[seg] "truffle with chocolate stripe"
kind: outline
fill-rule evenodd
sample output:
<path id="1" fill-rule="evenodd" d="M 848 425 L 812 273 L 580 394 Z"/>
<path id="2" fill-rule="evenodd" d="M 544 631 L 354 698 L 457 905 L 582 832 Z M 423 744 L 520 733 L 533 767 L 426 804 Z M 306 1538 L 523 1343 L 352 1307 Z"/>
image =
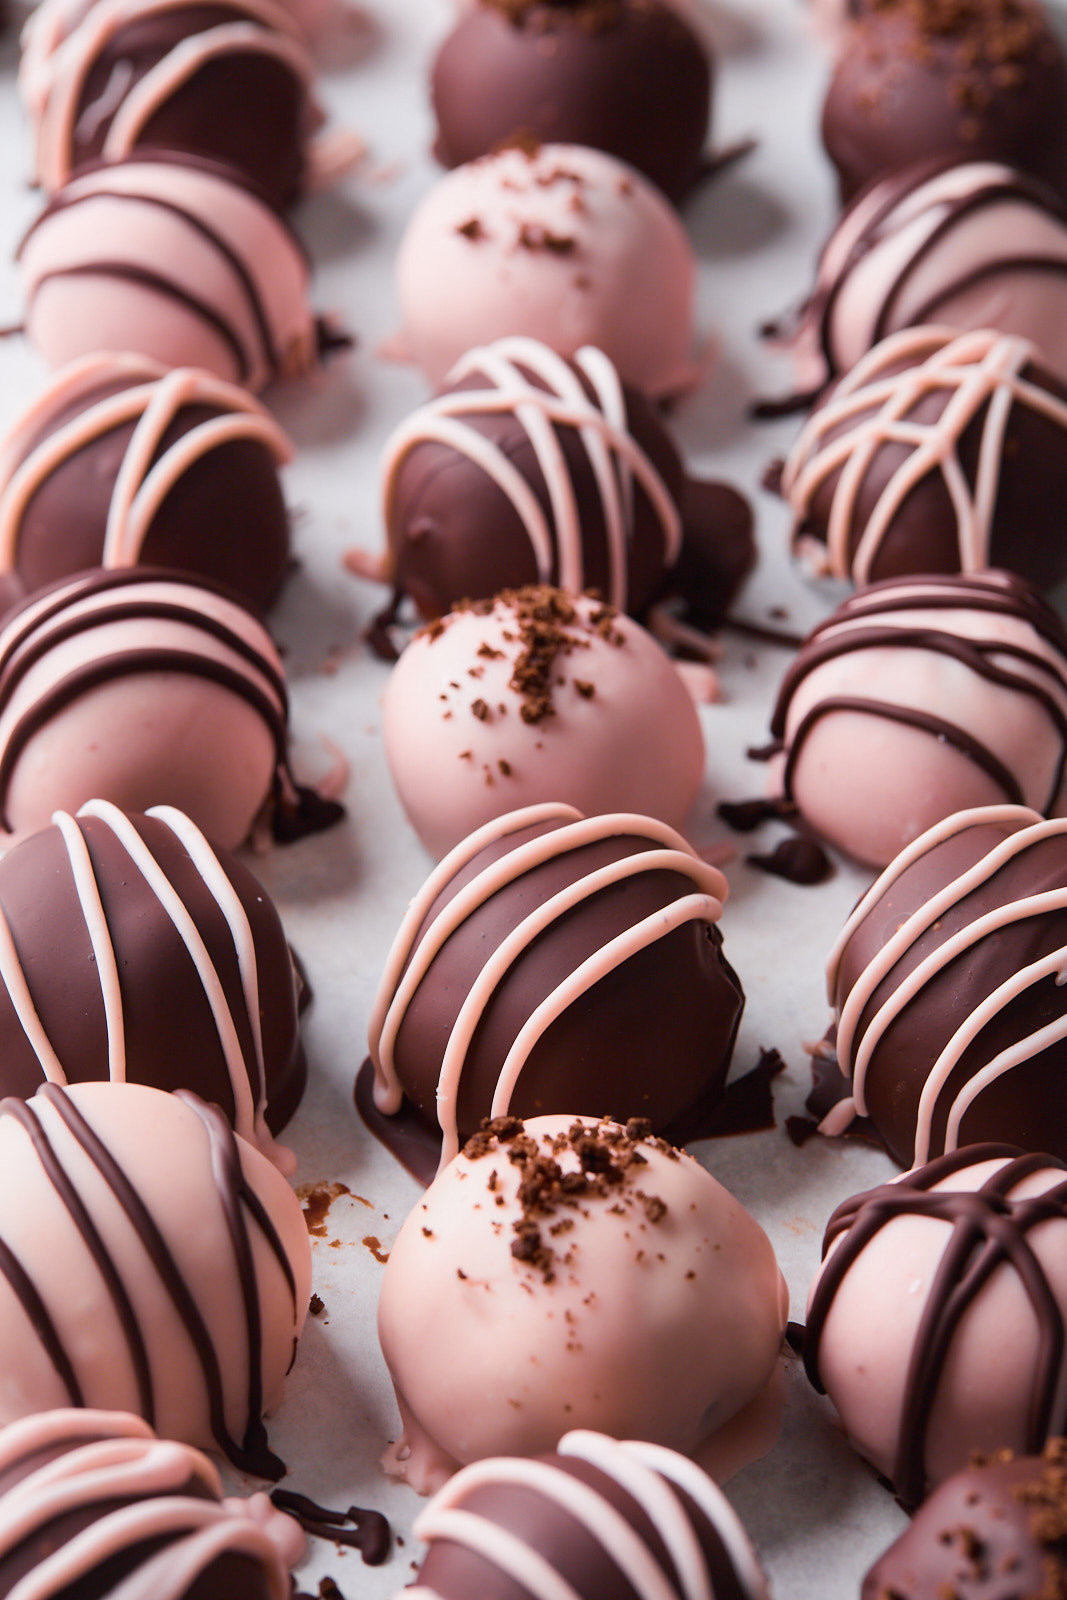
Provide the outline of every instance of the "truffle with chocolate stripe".
<path id="1" fill-rule="evenodd" d="M 233 1133 L 220 1110 L 183 1091 L 171 1095 L 134 1083 L 83 1083 L 64 1088 L 46 1083 L 31 1100 L 0 1100 L 0 1364 L 7 1380 L 0 1396 L 0 1426 L 35 1413 L 69 1405 L 135 1412 L 166 1437 L 224 1453 L 240 1470 L 275 1479 L 285 1468 L 269 1448 L 261 1415 L 277 1407 L 305 1316 L 310 1288 L 310 1248 L 300 1203 L 283 1177 L 257 1150 Z"/>

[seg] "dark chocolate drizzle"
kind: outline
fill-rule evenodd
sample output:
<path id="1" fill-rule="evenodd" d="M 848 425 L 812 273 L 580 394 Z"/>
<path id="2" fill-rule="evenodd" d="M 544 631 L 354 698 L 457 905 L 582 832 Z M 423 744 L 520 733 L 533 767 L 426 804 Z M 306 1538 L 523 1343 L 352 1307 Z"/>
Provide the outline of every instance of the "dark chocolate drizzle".
<path id="1" fill-rule="evenodd" d="M 911 254 L 889 286 L 875 320 L 872 344 L 879 342 L 890 330 L 892 312 L 913 274 L 962 218 L 1005 201 L 1022 201 L 1049 214 L 1067 228 L 1067 206 L 1039 181 L 1019 172 L 1008 179 L 991 182 L 956 199 L 943 198 L 938 202 L 939 220 L 919 248 Z M 916 189 L 960 162 L 957 154 L 912 165 L 885 181 L 885 199 L 854 243 L 844 263 L 831 283 L 817 284 L 807 311 L 818 320 L 820 343 L 830 378 L 840 371 L 831 348 L 830 324 L 837 299 L 854 269 L 892 229 L 886 227 L 902 201 Z M 1047 272 L 1067 276 L 1067 264 L 1059 260 L 1005 255 L 993 262 L 977 266 L 950 279 L 925 301 L 920 313 L 908 318 L 911 325 L 935 321 L 942 303 L 986 276 L 1012 272 Z"/>
<path id="2" fill-rule="evenodd" d="M 272 1503 L 279 1509 L 294 1517 L 308 1534 L 333 1540 L 337 1544 L 358 1549 L 365 1564 L 375 1566 L 383 1563 L 391 1552 L 391 1528 L 385 1516 L 376 1510 L 351 1506 L 345 1511 L 333 1511 L 322 1507 L 306 1496 L 290 1490 L 274 1489 L 270 1496 Z"/>
<path id="3" fill-rule="evenodd" d="M 241 258 L 225 238 L 201 216 L 171 201 L 143 191 L 93 191 L 81 195 L 62 190 L 57 193 L 24 235 L 15 254 L 19 259 L 27 241 L 41 224 L 61 210 L 105 196 L 127 202 L 156 207 L 177 217 L 189 228 L 205 239 L 221 258 L 227 262 L 241 287 L 258 332 L 266 361 L 272 371 L 280 371 L 281 359 L 272 336 L 268 314 L 249 265 Z M 144 284 L 188 307 L 214 327 L 235 355 L 242 378 L 248 378 L 252 364 L 242 344 L 237 330 L 216 311 L 171 279 L 149 273 L 122 261 L 109 262 L 105 258 L 49 276 L 84 274 L 109 274 Z M 198 164 L 181 161 L 180 166 Z M 219 168 L 214 175 L 223 176 Z"/>
<path id="4" fill-rule="evenodd" d="M 887 579 L 847 601 L 813 632 L 784 677 L 770 723 L 776 741 L 784 740 L 790 704 L 800 685 L 816 669 L 835 658 L 870 649 L 920 650 L 955 659 L 984 681 L 1032 698 L 1040 704 L 1058 736 L 1060 749 L 1044 811 L 1047 815 L 1059 794 L 1067 767 L 1067 720 L 1053 693 L 1039 682 L 1000 664 L 994 657 L 1016 659 L 1047 680 L 1059 679 L 1059 687 L 1067 693 L 1067 635 L 1055 614 L 1034 591 L 1014 576 L 997 589 L 968 574 L 915 580 L 926 592 L 912 592 L 908 580 Z M 914 727 L 955 748 L 988 774 L 1012 804 L 1025 801 L 1016 776 L 1003 765 L 986 744 L 952 723 L 914 708 L 856 697 L 825 698 L 807 712 L 792 735 L 783 776 L 784 795 L 792 801 L 794 775 L 807 735 L 820 720 L 836 711 L 853 711 Z M 1059 671 L 1038 653 L 1004 641 L 969 637 L 916 626 L 882 626 L 867 620 L 904 610 L 983 612 L 1014 617 L 1027 624 L 1062 658 Z M 835 631 L 843 624 L 865 623 Z"/>
<path id="5" fill-rule="evenodd" d="M 981 1143 L 947 1154 L 891 1183 L 882 1184 L 843 1203 L 830 1217 L 822 1247 L 826 1264 L 812 1297 L 804 1339 L 804 1360 L 808 1377 L 819 1392 L 825 1392 L 818 1371 L 819 1342 L 836 1293 L 853 1263 L 891 1219 L 908 1214 L 948 1223 L 952 1231 L 929 1291 L 909 1362 L 892 1481 L 903 1504 L 914 1507 L 924 1497 L 927 1432 L 939 1385 L 957 1331 L 986 1283 L 999 1268 L 1010 1267 L 1020 1279 L 1036 1319 L 1039 1343 L 1025 1426 L 1025 1454 L 1038 1453 L 1050 1433 L 1062 1431 L 1064 1420 L 1057 1398 L 1067 1343 L 1064 1315 L 1026 1235 L 1045 1221 L 1067 1219 L 1067 1164 L 1045 1154 L 1023 1154 L 1011 1146 Z M 1001 1157 L 1007 1162 L 976 1191 L 933 1187 L 969 1166 Z M 1064 1180 L 1042 1194 L 1014 1199 L 1012 1191 L 1030 1175 L 1050 1168 L 1064 1171 Z"/>
<path id="6" fill-rule="evenodd" d="M 288 693 L 286 681 L 267 656 L 222 621 L 207 614 L 193 602 L 198 589 L 205 588 L 248 610 L 240 596 L 208 579 L 184 580 L 179 576 L 149 566 L 96 571 L 74 588 L 67 579 L 58 581 L 56 598 L 45 609 L 35 610 L 31 629 L 17 634 L 0 656 L 0 714 L 32 667 L 60 643 L 114 622 L 158 619 L 181 623 L 218 640 L 268 682 L 274 698 L 245 674 L 205 654 L 173 648 L 143 648 L 114 651 L 71 672 L 35 700 L 13 726 L 0 750 L 0 825 L 11 831 L 7 805 L 10 783 L 25 746 L 55 715 L 95 687 L 125 677 L 154 671 L 186 674 L 214 683 L 243 699 L 260 717 L 272 737 L 275 753 L 273 832 L 276 842 L 287 842 L 327 828 L 345 816 L 344 806 L 296 783 L 288 760 Z M 56 622 L 66 608 L 88 596 L 119 589 L 127 594 L 135 586 L 159 581 L 161 577 L 188 588 L 190 602 L 123 600 Z M 7 622 L 17 624 L 17 612 Z"/>
<path id="7" fill-rule="evenodd" d="M 246 1213 L 250 1213 L 287 1280 L 295 1307 L 295 1279 L 277 1232 L 242 1174 L 235 1136 L 221 1112 L 186 1091 L 175 1091 L 203 1122 L 210 1145 L 212 1166 L 246 1305 L 249 1421 L 242 1442 L 233 1439 L 226 1428 L 219 1358 L 197 1304 L 149 1210 L 125 1173 L 65 1092 L 49 1082 L 28 1103 L 11 1097 L 0 1101 L 0 1115 L 14 1116 L 31 1138 L 39 1159 L 100 1268 L 135 1361 L 134 1351 L 146 1348 L 115 1266 L 41 1128 L 35 1100 L 46 1101 L 98 1170 L 140 1241 L 196 1352 L 205 1386 L 213 1437 L 235 1467 L 274 1480 L 285 1472 L 284 1464 L 269 1450 L 261 1417 L 262 1349 L 258 1292 Z M 85 1404 L 73 1368 L 54 1326 L 47 1322 L 44 1343 L 69 1392 L 72 1404 Z M 15 1273 L 1 1252 L 0 1266 L 40 1332 L 40 1318 L 34 1315 L 35 1290 L 27 1297 L 28 1277 L 20 1267 Z M 148 1375 L 138 1372 L 139 1387 Z"/>

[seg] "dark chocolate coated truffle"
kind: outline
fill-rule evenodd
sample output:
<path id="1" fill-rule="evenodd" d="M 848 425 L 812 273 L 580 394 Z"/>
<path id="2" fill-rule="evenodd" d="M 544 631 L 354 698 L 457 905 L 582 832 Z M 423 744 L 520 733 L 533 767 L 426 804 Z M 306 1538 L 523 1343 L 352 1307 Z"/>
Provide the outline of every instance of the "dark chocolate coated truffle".
<path id="1" fill-rule="evenodd" d="M 1063 508 L 1067 495 L 1067 388 L 1043 369 L 1032 343 L 989 330 L 957 335 L 944 328 L 903 329 L 878 344 L 820 401 L 785 462 L 780 485 L 794 513 L 793 548 L 817 573 L 852 579 L 857 584 L 916 574 L 976 572 L 992 566 L 1006 569 L 1046 590 L 1067 576 L 1067 542 L 1063 537 Z"/>
<path id="2" fill-rule="evenodd" d="M 0 582 L 9 600 L 90 567 L 158 566 L 224 583 L 261 608 L 275 600 L 289 565 L 289 523 L 278 468 L 292 454 L 287 439 L 268 412 L 246 392 L 199 369 L 166 369 L 142 357 L 89 357 L 63 368 L 14 424 L 0 447 Z"/>
<path id="3" fill-rule="evenodd" d="M 303 1090 L 307 1071 L 298 1032 L 296 977 L 278 914 L 256 878 L 229 852 L 216 852 L 184 815 L 166 807 L 151 815 L 128 815 L 99 800 L 28 837 L 0 861 L 0 1096 L 30 1097 L 46 1078 L 60 1083 L 122 1078 L 166 1090 L 186 1088 L 219 1105 L 241 1134 L 287 1167 L 292 1156 L 274 1145 L 271 1134 L 290 1118 Z"/>
<path id="4" fill-rule="evenodd" d="M 577 592 L 593 588 L 618 609 L 639 617 L 664 593 L 682 592 L 700 620 L 721 617 L 754 560 L 750 507 L 729 486 L 688 480 L 678 451 L 649 400 L 620 380 L 615 367 L 601 351 L 586 347 L 571 363 L 536 340 L 513 337 L 467 353 L 446 389 L 400 425 L 386 445 L 382 464 L 383 501 L 389 551 L 380 569 L 353 552 L 349 558 L 354 570 L 392 579 L 397 600 L 407 595 L 426 619 L 442 615 L 464 599 L 488 599 L 502 590 L 545 582 Z"/>
<path id="5" fill-rule="evenodd" d="M 1067 1440 L 1051 1438 L 1040 1456 L 1018 1456 L 1007 1450 L 991 1455 L 978 1455 L 972 1464 L 942 1484 L 921 1506 L 910 1525 L 865 1575 L 861 1600 L 883 1600 L 888 1594 L 903 1600 L 942 1600 L 949 1593 L 961 1600 L 1016 1600 L 1020 1596 L 1061 1595 L 1067 1587 Z"/>
<path id="6" fill-rule="evenodd" d="M 822 129 L 824 144 L 838 172 L 842 199 L 849 200 L 865 183 L 912 161 L 944 152 L 968 161 L 982 156 L 1002 161 L 1045 180 L 1062 195 L 1067 195 L 1067 60 L 1037 0 L 878 0 L 854 19 L 823 104 Z"/>
<path id="7" fill-rule="evenodd" d="M 742 985 L 724 957 L 718 923 L 726 881 L 665 824 L 624 814 L 585 818 L 570 805 L 540 805 L 509 813 L 473 833 L 447 856 L 413 901 L 390 953 L 371 1017 L 370 1046 L 378 1111 L 396 1115 L 405 1099 L 428 1128 L 441 1127 L 444 1161 L 490 1116 L 526 1116 L 600 1105 L 621 1121 L 638 1115 L 675 1142 L 698 1135 L 700 1121 L 721 1099 L 743 1003 Z"/>
<path id="8" fill-rule="evenodd" d="M 657 1573 L 656 1592 L 681 1598 L 696 1593 L 696 1573 L 716 1600 L 766 1600 L 766 1583 L 746 1532 L 722 1492 L 693 1462 L 666 1447 L 634 1441 L 623 1442 L 580 1429 L 564 1436 L 556 1453 L 532 1459 L 494 1457 L 465 1468 L 444 1486 L 417 1519 L 414 1532 L 431 1546 L 415 1583 L 444 1600 L 527 1600 L 530 1591 L 521 1568 L 528 1562 L 547 1572 L 582 1600 L 633 1600 L 650 1589 L 646 1571 Z M 454 1510 L 468 1514 L 461 1524 L 450 1515 Z"/>
<path id="9" fill-rule="evenodd" d="M 78 1600 L 108 1600 L 124 1583 L 171 1600 L 280 1600 L 290 1589 L 284 1556 L 297 1559 L 302 1539 L 279 1513 L 259 1521 L 234 1498 L 222 1503 L 222 1485 L 216 1469 L 197 1449 L 157 1438 L 142 1419 L 125 1412 L 73 1409 L 43 1412 L 5 1427 L 0 1452 L 0 1592 L 5 1597 L 26 1580 L 41 1584 L 40 1594 L 78 1596 Z"/>
<path id="10" fill-rule="evenodd" d="M 1067 1058 L 1067 990 L 1059 979 L 1067 964 L 1067 820 L 1047 820 L 1024 806 L 1002 805 L 959 812 L 930 829 L 898 855 L 859 903 L 839 937 L 828 964 L 828 990 L 837 1017 L 836 1046 L 840 1070 L 851 1083 L 853 1107 L 869 1117 L 893 1158 L 906 1167 L 947 1150 L 993 1138 L 1067 1158 L 1067 1101 L 1063 1092 Z"/>
<path id="11" fill-rule="evenodd" d="M 639 169 L 675 201 L 682 199 L 698 178 L 710 111 L 711 63 L 703 45 L 674 8 L 658 0 L 478 0 L 444 40 L 433 65 L 431 90 L 438 126 L 435 154 L 449 168 L 481 156 L 511 138 L 526 137 L 545 143 L 570 143 L 600 148 Z"/>
<path id="12" fill-rule="evenodd" d="M 92 6 L 57 42 L 51 35 L 68 21 L 66 0 L 48 0 L 28 26 L 19 87 L 36 128 L 36 180 L 50 193 L 90 162 L 123 160 L 143 150 L 217 160 L 277 207 L 295 200 L 304 177 L 305 146 L 316 115 L 310 95 L 314 65 L 291 14 L 267 0 L 212 0 L 180 4 L 172 0 L 129 0 L 103 7 Z"/>

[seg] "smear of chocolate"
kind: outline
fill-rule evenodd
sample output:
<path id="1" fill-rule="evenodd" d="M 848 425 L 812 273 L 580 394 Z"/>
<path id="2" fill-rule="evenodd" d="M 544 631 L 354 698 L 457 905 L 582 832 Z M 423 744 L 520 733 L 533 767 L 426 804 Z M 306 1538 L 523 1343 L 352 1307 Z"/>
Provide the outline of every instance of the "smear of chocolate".
<path id="1" fill-rule="evenodd" d="M 320 1506 L 309 1498 L 293 1491 L 277 1489 L 271 1492 L 271 1501 L 279 1509 L 294 1517 L 308 1534 L 333 1540 L 339 1544 L 359 1550 L 365 1564 L 374 1566 L 384 1563 L 390 1553 L 391 1531 L 387 1519 L 376 1510 L 351 1506 L 345 1511 L 333 1511 Z"/>
<path id="2" fill-rule="evenodd" d="M 775 1127 L 772 1086 L 773 1079 L 787 1067 L 777 1048 L 762 1048 L 758 1062 L 747 1074 L 727 1084 L 725 1094 L 717 1110 L 711 1115 L 707 1137 L 721 1137 L 769 1130 Z"/>
<path id="3" fill-rule="evenodd" d="M 763 871 L 801 886 L 811 886 L 827 881 L 833 874 L 835 869 L 827 854 L 817 842 L 802 835 L 791 835 L 781 840 L 770 854 L 748 854 L 745 861 Z"/>
<path id="4" fill-rule="evenodd" d="M 373 1063 L 367 1058 L 357 1074 L 354 1093 L 356 1107 L 365 1125 L 420 1184 L 427 1186 L 436 1175 L 440 1161 L 441 1144 L 439 1131 L 430 1130 L 405 1099 L 396 1115 L 385 1115 L 378 1110 L 373 1097 L 374 1073 Z"/>
<path id="5" fill-rule="evenodd" d="M 795 806 L 781 798 L 756 798 L 751 800 L 734 802 L 725 801 L 718 804 L 717 813 L 734 831 L 745 833 L 751 832 L 768 820 L 778 821 L 795 813 Z"/>
<path id="6" fill-rule="evenodd" d="M 805 1102 L 806 1108 L 819 1124 L 836 1105 L 851 1093 L 851 1084 L 841 1071 L 833 1053 L 814 1055 L 811 1061 L 812 1081 L 813 1087 Z M 869 1118 L 856 1116 L 841 1136 L 855 1137 L 879 1148 L 885 1149 Z M 825 1038 L 832 1044 L 834 1029 L 830 1028 Z"/>

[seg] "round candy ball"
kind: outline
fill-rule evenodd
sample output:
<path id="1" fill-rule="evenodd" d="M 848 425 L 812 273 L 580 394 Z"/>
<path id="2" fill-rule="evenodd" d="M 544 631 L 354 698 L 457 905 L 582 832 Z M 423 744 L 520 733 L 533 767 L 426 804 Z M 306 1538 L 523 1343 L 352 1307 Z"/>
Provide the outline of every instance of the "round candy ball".
<path id="1" fill-rule="evenodd" d="M 319 112 L 312 99 L 313 61 L 292 13 L 272 0 L 227 0 L 211 7 L 180 0 L 102 0 L 76 16 L 69 0 L 45 0 L 28 22 L 19 71 L 19 91 L 35 134 L 35 181 L 50 194 L 88 163 L 124 160 L 145 148 L 173 156 L 196 155 L 219 161 L 278 208 L 296 199 L 305 176 L 306 146 Z"/>
<path id="2" fill-rule="evenodd" d="M 798 321 L 785 331 L 771 327 L 768 334 L 791 351 L 799 390 L 815 394 L 832 378 L 848 371 L 877 343 L 904 328 L 933 323 L 963 330 L 990 328 L 1032 341 L 1043 365 L 1061 381 L 1067 381 L 1067 202 L 1036 179 L 1001 162 L 925 157 L 877 180 L 856 197 L 840 218 L 821 255 L 811 295 Z"/>
<path id="3" fill-rule="evenodd" d="M 0 440 L 0 570 L 11 593 L 26 593 L 90 567 L 123 568 L 149 563 L 226 584 L 263 609 L 275 600 L 289 567 L 289 520 L 278 469 L 293 455 L 289 441 L 268 412 L 247 392 L 202 370 L 183 368 L 170 371 L 156 362 L 132 355 L 89 356 L 60 370 Z"/>
<path id="4" fill-rule="evenodd" d="M 921 1506 L 905 1531 L 871 1568 L 863 1581 L 862 1600 L 875 1600 L 889 1592 L 905 1600 L 942 1600 L 948 1589 L 963 1600 L 1013 1600 L 1021 1594 L 1039 1594 L 1067 1583 L 1067 1551 L 1064 1546 L 1064 1521 L 1067 1511 L 1067 1445 L 1062 1438 L 1050 1439 L 1040 1455 L 1017 1455 L 1003 1448 L 991 1454 L 976 1453 L 970 1464 L 940 1485 Z"/>
<path id="5" fill-rule="evenodd" d="M 111 1078 L 153 1085 L 158 1089 L 190 1088 L 220 1107 L 243 1136 L 289 1171 L 294 1158 L 271 1138 L 292 1114 L 303 1090 L 307 1070 L 298 1034 L 296 976 L 277 911 L 254 876 L 235 857 L 215 851 L 187 818 L 171 809 L 132 818 L 106 802 L 94 802 L 74 817 L 64 813 L 0 859 L 0 1096 L 30 1097 L 44 1080 L 61 1083 Z"/>
<path id="6" fill-rule="evenodd" d="M 675 8 L 661 0 L 575 0 L 563 6 L 545 0 L 481 0 L 464 14 L 437 51 L 431 74 L 431 95 L 438 128 L 434 154 L 448 168 L 482 156 L 508 140 L 520 137 L 599 148 L 635 167 L 676 202 L 685 197 L 700 173 L 711 104 L 711 62 L 704 44 Z"/>
<path id="7" fill-rule="evenodd" d="M 658 189 L 632 167 L 603 152 L 574 144 L 509 147 L 456 168 L 425 195 L 411 216 L 396 258 L 396 287 L 401 316 L 399 347 L 439 386 L 466 350 L 515 333 L 539 340 L 568 357 L 587 344 L 603 350 L 625 381 L 656 397 L 680 392 L 695 381 L 692 341 L 695 266 L 692 248 L 676 212 Z"/>
<path id="8" fill-rule="evenodd" d="M 1062 1088 L 1067 1055 L 1067 991 L 1060 982 L 1067 956 L 1067 819 L 1046 820 L 1024 807 L 1004 804 L 957 813 L 929 830 L 900 853 L 860 901 L 835 944 L 827 968 L 829 995 L 836 1014 L 836 1054 L 856 1111 L 868 1116 L 893 1158 L 907 1167 L 969 1143 L 995 1138 L 1067 1159 L 1067 1115 Z"/>
<path id="9" fill-rule="evenodd" d="M 945 153 L 966 161 L 983 155 L 1035 174 L 1067 197 L 1067 62 L 1043 6 L 1033 0 L 916 0 L 912 3 L 866 6 L 850 25 L 824 100 L 821 123 L 824 147 L 837 170 L 842 199 L 847 201 L 868 181 L 923 157 Z"/>
<path id="10" fill-rule="evenodd" d="M 443 860 L 414 898 L 393 944 L 372 1010 L 369 1035 L 376 1108 L 387 1117 L 410 1105 L 427 1130 L 441 1129 L 443 1165 L 487 1116 L 537 1114 L 546 1108 L 611 1106 L 613 1115 L 648 1117 L 656 1133 L 692 1138 L 721 1099 L 743 1003 L 742 985 L 724 957 L 718 927 L 727 882 L 676 833 L 650 818 L 626 813 L 584 818 L 572 806 L 548 804 L 511 812 L 471 834 Z M 672 1070 L 659 1070 L 666 1054 Z"/>
<path id="11" fill-rule="evenodd" d="M 793 511 L 793 548 L 817 574 L 849 578 L 858 585 L 892 577 L 1004 568 L 1045 590 L 1067 576 L 1067 545 L 1061 537 L 1062 509 L 1067 492 L 1067 388 L 1041 368 L 1039 354 L 1030 342 L 987 329 L 960 335 L 949 329 L 917 327 L 890 336 L 874 347 L 818 404 L 784 464 L 780 486 Z"/>
<path id="12" fill-rule="evenodd" d="M 644 628 L 598 599 L 535 586 L 464 606 L 420 631 L 405 649 L 391 675 L 383 702 L 383 736 L 390 772 L 409 820 L 430 852 L 440 858 L 476 828 L 509 810 L 558 799 L 589 814 L 616 811 L 640 812 L 680 827 L 690 809 L 704 774 L 704 743 L 696 707 L 674 664 Z"/>
<path id="13" fill-rule="evenodd" d="M 46 826 L 56 808 L 72 810 L 97 797 L 134 812 L 165 804 L 185 812 L 217 845 L 235 850 L 274 806 L 283 832 L 294 793 L 287 757 L 288 694 L 282 662 L 264 626 L 235 596 L 150 567 L 109 572 L 98 569 L 49 586 L 9 613 L 0 630 L 0 826 L 17 835 Z"/>
<path id="14" fill-rule="evenodd" d="M 832 1215 L 824 1239 L 824 1260 L 809 1297 L 803 1354 L 810 1379 L 832 1399 L 852 1444 L 883 1475 L 906 1506 L 913 1507 L 936 1485 L 965 1466 L 974 1450 L 1040 1451 L 1048 1435 L 1064 1432 L 1067 1316 L 1067 1169 L 1052 1157 L 1022 1154 L 1004 1145 L 980 1145 L 943 1157 L 843 1203 Z"/>
<path id="15" fill-rule="evenodd" d="M 184 1093 L 169 1094 L 134 1083 L 83 1083 L 64 1088 L 46 1083 L 29 1102 L 8 1097 L 0 1102 L 0 1357 L 7 1381 L 0 1396 L 0 1427 L 30 1414 L 73 1405 L 135 1412 L 169 1438 L 222 1452 L 241 1470 L 276 1479 L 285 1468 L 268 1446 L 261 1414 L 277 1407 L 305 1315 L 310 1291 L 310 1250 L 302 1208 L 288 1183 L 260 1153 L 232 1132 L 219 1109 Z"/>
<path id="16" fill-rule="evenodd" d="M 437 617 L 462 600 L 483 598 L 531 583 L 554 583 L 575 592 L 594 587 L 617 609 L 641 615 L 665 588 L 682 552 L 681 504 L 686 483 L 682 461 L 657 412 L 640 392 L 625 384 L 604 351 L 582 347 L 569 362 L 539 340 L 512 337 L 466 352 L 440 393 L 400 424 L 384 446 L 381 495 L 389 544 L 387 567 L 397 593 L 410 596 L 424 617 Z"/>
<path id="17" fill-rule="evenodd" d="M 142 156 L 78 174 L 58 191 L 24 237 L 18 254 L 27 336 L 51 368 L 100 351 L 133 351 L 169 367 L 197 367 L 256 391 L 275 378 L 306 374 L 318 364 L 321 336 L 308 304 L 309 266 L 303 248 L 277 212 L 218 166 L 187 157 L 180 163 Z"/>
<path id="18" fill-rule="evenodd" d="M 808 636 L 782 682 L 771 723 L 776 746 L 768 788 L 791 803 L 817 832 L 861 861 L 882 868 L 918 835 L 955 811 L 1004 800 L 1048 813 L 1061 808 L 1067 747 L 1067 633 L 1056 614 L 1021 579 L 991 571 L 972 575 L 885 580 L 850 597 Z"/>
<path id="19" fill-rule="evenodd" d="M 273 1508 L 266 1494 L 224 1500 L 219 1471 L 204 1455 L 186 1445 L 158 1439 L 144 1420 L 130 1413 L 85 1409 L 62 1409 L 41 1413 L 6 1425 L 0 1445 L 0 1590 L 13 1594 L 20 1583 L 38 1584 L 38 1593 L 115 1594 L 117 1584 L 178 1600 L 284 1600 L 291 1590 L 288 1568 L 302 1558 L 305 1541 L 296 1520 Z"/>
<path id="20" fill-rule="evenodd" d="M 525 1589 L 522 1579 L 536 1570 L 550 1575 L 581 1600 L 616 1600 L 621 1574 L 637 1594 L 651 1571 L 665 1600 L 685 1600 L 699 1591 L 723 1600 L 767 1600 L 767 1584 L 745 1530 L 718 1486 L 690 1460 L 665 1447 L 637 1441 L 619 1441 L 591 1431 L 568 1431 L 553 1453 L 535 1458 L 490 1458 L 461 1469 L 417 1517 L 413 1532 L 430 1546 L 415 1583 L 444 1600 L 460 1600 L 475 1586 L 485 1600 L 516 1600 Z"/>
<path id="21" fill-rule="evenodd" d="M 553 1448 L 563 1427 L 591 1428 L 621 1438 L 642 1438 L 689 1454 L 763 1392 L 777 1366 L 788 1298 L 770 1243 L 754 1219 L 696 1161 L 647 1135 L 647 1125 L 577 1120 L 570 1115 L 491 1123 L 440 1174 L 398 1234 L 383 1275 L 378 1315 L 379 1338 L 396 1390 L 405 1431 L 385 1457 L 386 1471 L 429 1493 L 456 1467 L 491 1455 L 536 1455 Z"/>

